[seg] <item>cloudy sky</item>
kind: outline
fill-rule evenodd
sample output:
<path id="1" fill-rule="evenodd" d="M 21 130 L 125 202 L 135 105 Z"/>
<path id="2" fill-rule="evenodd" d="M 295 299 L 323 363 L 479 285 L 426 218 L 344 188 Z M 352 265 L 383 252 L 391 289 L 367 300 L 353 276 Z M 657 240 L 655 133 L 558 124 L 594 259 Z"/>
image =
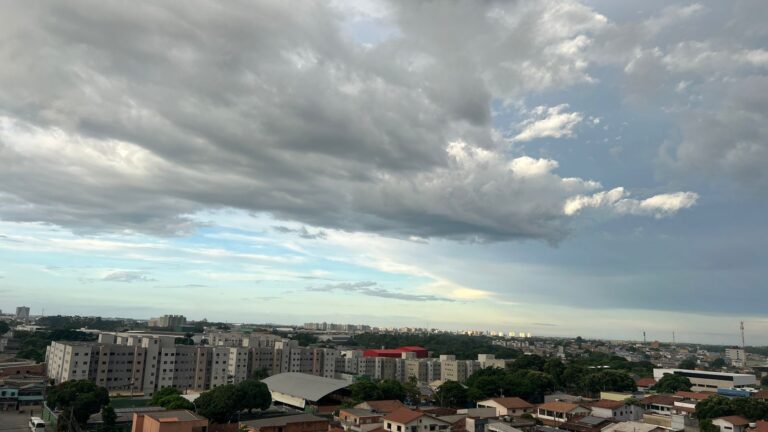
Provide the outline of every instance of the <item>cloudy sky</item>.
<path id="1" fill-rule="evenodd" d="M 4 1 L 0 8 L 0 288 L 0 310 L 28 304 L 35 313 L 146 317 L 167 313 L 227 321 L 298 323 L 316 321 L 527 331 L 537 334 L 630 338 L 672 339 L 735 344 L 740 320 L 746 321 L 748 343 L 768 343 L 768 272 L 766 215 L 768 192 L 768 5 L 762 0 L 692 2 L 588 0 L 381 2 L 196 1 L 151 3 L 81 0 L 69 2 Z"/>

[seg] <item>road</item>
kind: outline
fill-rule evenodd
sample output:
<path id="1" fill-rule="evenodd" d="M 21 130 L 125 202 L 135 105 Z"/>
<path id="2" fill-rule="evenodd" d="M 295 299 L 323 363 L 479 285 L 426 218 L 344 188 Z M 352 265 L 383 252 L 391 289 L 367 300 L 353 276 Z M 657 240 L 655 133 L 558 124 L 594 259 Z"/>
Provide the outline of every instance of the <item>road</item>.
<path id="1" fill-rule="evenodd" d="M 29 423 L 29 413 L 19 413 L 16 411 L 0 411 L 0 432 L 29 432 L 28 421 Z"/>

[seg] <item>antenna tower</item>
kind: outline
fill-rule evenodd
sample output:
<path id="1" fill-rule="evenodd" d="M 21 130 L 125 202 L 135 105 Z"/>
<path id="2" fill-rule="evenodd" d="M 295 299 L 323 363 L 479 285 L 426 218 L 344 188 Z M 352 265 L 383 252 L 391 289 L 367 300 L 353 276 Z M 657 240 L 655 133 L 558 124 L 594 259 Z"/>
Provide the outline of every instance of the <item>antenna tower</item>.
<path id="1" fill-rule="evenodd" d="M 740 327 L 742 346 L 741 346 L 745 351 L 745 338 L 744 327 L 744 323 L 742 320 L 740 323 Z"/>

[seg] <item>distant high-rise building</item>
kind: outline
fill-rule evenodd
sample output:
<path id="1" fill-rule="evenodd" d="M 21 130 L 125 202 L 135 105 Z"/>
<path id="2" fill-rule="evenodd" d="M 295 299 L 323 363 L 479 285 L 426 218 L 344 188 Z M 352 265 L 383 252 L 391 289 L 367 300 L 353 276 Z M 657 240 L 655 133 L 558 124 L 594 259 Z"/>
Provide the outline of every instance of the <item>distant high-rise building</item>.
<path id="1" fill-rule="evenodd" d="M 732 347 L 734 348 L 726 348 L 725 353 L 725 357 L 731 366 L 740 368 L 746 366 L 746 351 L 742 348 Z"/>
<path id="2" fill-rule="evenodd" d="M 171 328 L 171 329 L 185 325 L 187 321 L 185 316 L 181 315 L 165 315 L 155 318 L 151 318 L 148 322 L 149 327 Z"/>
<path id="3" fill-rule="evenodd" d="M 30 308 L 25 306 L 21 306 L 16 308 L 16 319 L 25 322 L 29 320 L 30 312 Z"/>

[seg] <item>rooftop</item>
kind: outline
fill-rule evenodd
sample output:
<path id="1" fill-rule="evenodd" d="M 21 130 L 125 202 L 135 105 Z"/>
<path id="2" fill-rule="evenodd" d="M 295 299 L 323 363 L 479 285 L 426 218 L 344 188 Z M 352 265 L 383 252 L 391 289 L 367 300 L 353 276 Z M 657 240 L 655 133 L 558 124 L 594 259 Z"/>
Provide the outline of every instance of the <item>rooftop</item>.
<path id="1" fill-rule="evenodd" d="M 408 408 L 403 407 L 396 410 L 390 413 L 384 417 L 385 420 L 401 424 L 406 424 L 410 423 L 419 418 L 428 414 L 419 411 L 415 411 Z"/>
<path id="2" fill-rule="evenodd" d="M 168 411 L 164 411 L 152 412 L 144 413 L 145 416 L 160 421 L 158 422 L 177 421 L 186 421 L 207 420 L 206 418 L 198 415 L 192 412 L 185 410 L 172 410 Z"/>
<path id="3" fill-rule="evenodd" d="M 496 398 L 492 398 L 488 400 L 480 401 L 480 403 L 491 401 L 495 402 L 500 405 L 506 408 L 511 409 L 520 409 L 533 408 L 533 405 L 522 399 L 518 397 L 498 397 Z"/>
<path id="4" fill-rule="evenodd" d="M 314 402 L 335 391 L 348 387 L 351 383 L 345 380 L 332 379 L 308 374 L 288 372 L 290 373 L 282 373 L 271 376 L 262 380 L 268 387 L 271 392 L 277 392 Z"/>
<path id="5" fill-rule="evenodd" d="M 241 421 L 240 424 L 255 428 L 270 427 L 283 427 L 289 424 L 298 423 L 328 421 L 326 418 L 304 413 L 306 414 L 301 414 L 275 417 L 263 419 L 245 421 Z"/>
<path id="6" fill-rule="evenodd" d="M 579 407 L 580 405 L 575 404 L 566 402 L 556 401 L 549 402 L 539 405 L 538 408 L 541 409 L 562 413 L 570 412 Z"/>

